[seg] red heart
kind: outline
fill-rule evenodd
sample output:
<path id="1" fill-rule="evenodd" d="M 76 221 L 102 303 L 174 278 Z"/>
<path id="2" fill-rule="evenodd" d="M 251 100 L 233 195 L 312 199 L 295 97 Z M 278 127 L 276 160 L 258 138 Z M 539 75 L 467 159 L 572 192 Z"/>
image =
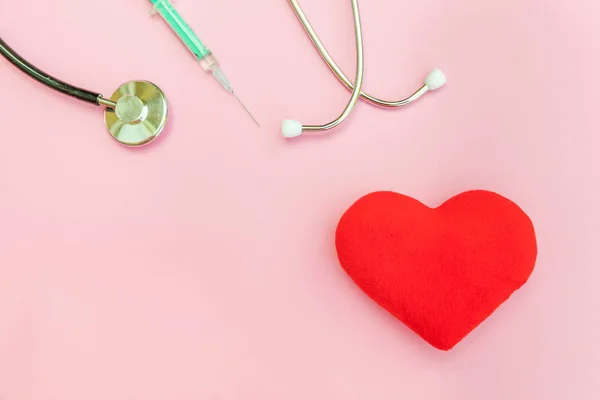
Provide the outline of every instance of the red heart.
<path id="1" fill-rule="evenodd" d="M 341 266 L 366 294 L 433 346 L 442 350 L 450 350 L 490 315 L 519 288 L 526 283 L 533 270 L 537 255 L 537 246 L 534 228 L 530 219 L 515 203 L 495 193 L 479 190 L 474 190 L 457 195 L 436 208 L 431 208 L 412 198 L 393 192 L 374 192 L 360 199 L 347 210 L 339 221 L 336 233 L 336 247 Z"/>

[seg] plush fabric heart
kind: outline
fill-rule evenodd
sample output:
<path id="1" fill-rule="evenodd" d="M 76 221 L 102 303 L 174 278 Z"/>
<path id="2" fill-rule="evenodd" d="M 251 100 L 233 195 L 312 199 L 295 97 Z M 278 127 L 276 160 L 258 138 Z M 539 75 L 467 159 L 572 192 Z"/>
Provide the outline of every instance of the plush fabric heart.
<path id="1" fill-rule="evenodd" d="M 526 283 L 533 270 L 537 255 L 537 246 L 534 228 L 530 218 L 513 202 L 493 192 L 474 190 L 457 195 L 436 208 L 431 208 L 412 198 L 393 192 L 374 192 L 360 199 L 349 208 L 340 219 L 336 233 L 336 247 L 341 265 L 358 286 L 371 298 L 433 346 L 442 350 L 450 350 L 489 316 L 518 289 Z"/>

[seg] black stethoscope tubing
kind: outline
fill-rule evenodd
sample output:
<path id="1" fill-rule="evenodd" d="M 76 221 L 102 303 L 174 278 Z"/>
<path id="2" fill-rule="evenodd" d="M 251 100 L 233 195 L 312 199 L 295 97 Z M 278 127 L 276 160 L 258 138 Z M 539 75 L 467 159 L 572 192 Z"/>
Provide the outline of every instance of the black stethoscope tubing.
<path id="1" fill-rule="evenodd" d="M 55 78 L 47 73 L 41 70 L 26 60 L 15 51 L 0 37 L 0 53 L 15 66 L 25 73 L 39 82 L 53 89 L 62 93 L 86 102 L 99 106 L 101 103 L 102 95 L 98 93 L 77 87 Z"/>
<path id="2" fill-rule="evenodd" d="M 37 81 L 54 90 L 90 104 L 98 106 L 105 106 L 105 124 L 112 137 L 120 143 L 127 146 L 141 146 L 149 143 L 157 137 L 164 128 L 168 114 L 168 105 L 163 92 L 159 87 L 148 81 L 131 81 L 121 85 L 108 100 L 99 93 L 77 87 L 60 80 L 41 70 L 21 56 L 0 37 L 0 54 L 20 70 Z"/>

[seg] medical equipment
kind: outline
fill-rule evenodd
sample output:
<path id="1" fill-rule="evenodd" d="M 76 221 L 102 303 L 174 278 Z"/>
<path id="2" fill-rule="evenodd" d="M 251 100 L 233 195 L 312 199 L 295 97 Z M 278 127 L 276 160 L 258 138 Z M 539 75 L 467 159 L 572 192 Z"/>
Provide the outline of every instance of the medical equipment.
<path id="1" fill-rule="evenodd" d="M 299 136 L 304 132 L 311 132 L 326 131 L 334 128 L 343 122 L 350 113 L 358 100 L 360 98 L 376 106 L 387 108 L 396 108 L 405 106 L 412 103 L 427 92 L 435 90 L 443 86 L 446 82 L 445 76 L 439 69 L 435 69 L 426 77 L 423 86 L 406 99 L 395 101 L 385 101 L 362 92 L 364 68 L 364 58 L 361 19 L 357 0 L 351 0 L 354 21 L 356 48 L 356 74 L 354 84 L 347 78 L 333 59 L 319 38 L 308 19 L 296 0 L 288 0 L 303 27 L 321 56 L 335 75 L 346 88 L 352 92 L 351 99 L 339 117 L 329 123 L 321 125 L 305 125 L 295 120 L 284 120 L 281 125 L 282 133 L 285 138 L 293 138 Z"/>
<path id="2" fill-rule="evenodd" d="M 237 95 L 220 67 L 219 63 L 213 52 L 206 47 L 173 6 L 170 0 L 150 0 L 153 5 L 151 12 L 152 15 L 159 13 L 185 45 L 192 54 L 200 63 L 204 70 L 211 73 L 222 86 L 226 90 L 234 96 L 258 126 L 260 126 L 257 121 Z"/>
<path id="3" fill-rule="evenodd" d="M 97 106 L 105 106 L 105 124 L 112 137 L 121 144 L 128 146 L 141 146 L 149 143 L 159 135 L 165 126 L 168 114 L 167 101 L 161 89 L 148 81 L 132 81 L 124 84 L 120 87 L 107 99 L 100 94 L 76 87 L 59 80 L 40 70 L 27 61 L 13 50 L 9 45 L 0 38 L 0 53 L 14 65 L 34 79 L 51 88 L 62 93 Z"/>

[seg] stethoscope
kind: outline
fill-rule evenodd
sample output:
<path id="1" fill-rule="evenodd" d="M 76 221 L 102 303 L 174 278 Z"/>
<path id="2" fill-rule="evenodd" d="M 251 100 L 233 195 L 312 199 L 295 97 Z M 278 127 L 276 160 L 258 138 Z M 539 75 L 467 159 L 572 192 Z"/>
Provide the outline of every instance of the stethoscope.
<path id="1" fill-rule="evenodd" d="M 364 62 L 362 30 L 360 14 L 357 0 L 351 0 L 354 20 L 356 47 L 356 75 L 354 84 L 347 78 L 335 62 L 319 38 L 305 14 L 300 7 L 297 0 L 288 0 L 309 37 L 325 62 L 337 77 L 352 93 L 351 97 L 349 102 L 339 117 L 329 123 L 321 125 L 305 125 L 295 120 L 284 120 L 281 127 L 283 136 L 287 138 L 293 138 L 299 136 L 304 132 L 311 132 L 326 131 L 334 128 L 343 122 L 351 112 L 359 97 L 373 105 L 385 108 L 400 108 L 412 103 L 426 93 L 440 88 L 447 82 L 443 73 L 438 69 L 432 70 L 426 78 L 422 87 L 407 98 L 397 101 L 390 101 L 382 100 L 361 91 L 363 82 Z"/>
<path id="2" fill-rule="evenodd" d="M 152 83 L 145 81 L 131 81 L 122 85 L 107 99 L 100 94 L 76 87 L 61 81 L 40 70 L 28 62 L 11 48 L 0 37 L 0 53 L 18 68 L 36 80 L 49 87 L 60 92 L 86 102 L 99 106 L 105 106 L 104 118 L 107 129 L 113 138 L 122 145 L 135 147 L 145 145 L 157 138 L 165 126 L 168 115 L 167 101 L 162 90 Z"/>

